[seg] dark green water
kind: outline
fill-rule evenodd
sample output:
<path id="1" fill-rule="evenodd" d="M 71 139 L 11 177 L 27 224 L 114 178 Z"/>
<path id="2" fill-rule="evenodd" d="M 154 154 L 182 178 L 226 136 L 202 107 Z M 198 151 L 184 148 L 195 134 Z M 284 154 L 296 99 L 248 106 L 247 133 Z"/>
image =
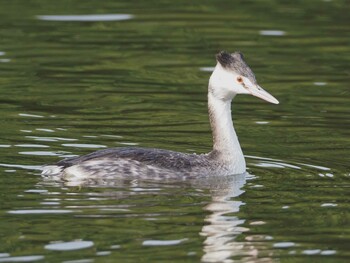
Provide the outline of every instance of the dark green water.
<path id="1" fill-rule="evenodd" d="M 350 136 L 349 44 L 350 34 L 349 4 L 347 0 L 320 1 L 137 1 L 29 1 L 1 1 L 0 6 L 0 111 L 1 118 L 0 143 L 0 262 L 313 262 L 350 262 L 349 160 Z M 110 184 L 75 187 L 44 181 L 35 169 L 42 164 L 54 162 L 66 156 L 83 154 L 105 147 L 132 145 L 163 148 L 187 152 L 207 152 L 212 148 L 206 105 L 207 83 L 210 73 L 206 68 L 215 66 L 214 54 L 223 49 L 230 51 L 241 50 L 255 73 L 260 85 L 280 100 L 280 105 L 270 105 L 250 96 L 239 96 L 234 100 L 233 111 L 235 124 L 247 162 L 250 175 L 191 182 L 161 182 L 133 180 L 120 180 Z M 98 17 L 77 15 L 105 15 Z"/>

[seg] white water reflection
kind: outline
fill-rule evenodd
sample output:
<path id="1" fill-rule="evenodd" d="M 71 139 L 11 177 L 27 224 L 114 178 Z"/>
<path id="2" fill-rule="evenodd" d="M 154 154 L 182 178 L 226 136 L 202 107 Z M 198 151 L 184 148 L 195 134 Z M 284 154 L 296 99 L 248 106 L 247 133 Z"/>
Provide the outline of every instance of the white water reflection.
<path id="1" fill-rule="evenodd" d="M 339 206 L 335 203 L 325 203 L 321 204 L 321 207 L 334 207 Z"/>
<path id="2" fill-rule="evenodd" d="M 30 114 L 24 113 L 19 113 L 18 115 L 22 117 L 27 117 L 38 118 L 42 118 L 45 116 L 39 115 Z"/>
<path id="3" fill-rule="evenodd" d="M 95 255 L 100 256 L 107 256 L 111 254 L 111 251 L 99 251 L 95 253 L 97 254 Z"/>
<path id="4" fill-rule="evenodd" d="M 0 258 L 0 262 L 32 262 L 42 260 L 44 259 L 44 256 L 40 255 L 32 255 L 30 256 L 25 256 L 7 257 L 2 257 Z"/>
<path id="5" fill-rule="evenodd" d="M 290 168 L 294 169 L 301 170 L 304 168 L 302 167 L 307 167 L 316 169 L 324 171 L 328 171 L 331 169 L 330 168 L 322 166 L 296 162 L 297 163 L 290 164 L 292 163 L 286 163 L 286 161 L 278 159 L 267 158 L 263 157 L 247 155 L 244 156 L 247 158 L 252 159 L 259 162 L 255 163 L 251 163 L 251 165 L 259 167 L 263 167 L 284 168 Z M 334 175 L 327 173 L 326 176 L 332 177 Z"/>
<path id="6" fill-rule="evenodd" d="M 91 14 L 87 15 L 40 15 L 36 16 L 37 19 L 47 21 L 71 21 L 84 22 L 105 21 L 120 21 L 132 19 L 135 16 L 128 14 Z"/>
<path id="7" fill-rule="evenodd" d="M 60 156 L 60 154 L 56 152 L 46 151 L 21 151 L 23 152 L 18 152 L 18 154 L 25 155 L 42 156 Z"/>
<path id="8" fill-rule="evenodd" d="M 11 210 L 6 213 L 11 214 L 22 215 L 35 214 L 65 214 L 70 213 L 77 212 L 77 211 L 62 209 L 28 209 L 26 210 Z"/>
<path id="9" fill-rule="evenodd" d="M 143 241 L 142 245 L 145 246 L 169 246 L 176 245 L 180 244 L 185 241 L 189 239 L 186 238 L 185 239 L 175 240 L 147 240 Z"/>
<path id="10" fill-rule="evenodd" d="M 50 147 L 46 145 L 34 144 L 17 144 L 13 146 L 24 148 L 48 148 Z"/>
<path id="11" fill-rule="evenodd" d="M 92 247 L 93 245 L 94 247 L 94 242 L 90 241 L 86 241 L 78 240 L 76 241 L 66 242 L 62 242 L 52 243 L 47 245 L 46 244 L 44 248 L 48 250 L 61 251 L 67 251 L 83 249 Z"/>
<path id="12" fill-rule="evenodd" d="M 254 123 L 262 125 L 269 124 L 269 122 L 267 121 L 257 121 Z"/>
<path id="13" fill-rule="evenodd" d="M 0 167 L 6 167 L 22 169 L 27 170 L 31 170 L 33 171 L 38 170 L 42 170 L 42 166 L 28 165 L 10 164 L 0 163 Z"/>
<path id="14" fill-rule="evenodd" d="M 336 251 L 334 250 L 323 250 L 323 252 L 322 250 L 320 254 L 323 255 L 332 255 L 336 254 Z"/>
<path id="15" fill-rule="evenodd" d="M 202 67 L 201 66 L 200 71 L 207 72 L 213 72 L 215 68 L 213 67 Z"/>
<path id="16" fill-rule="evenodd" d="M 34 139 L 32 140 L 39 141 L 51 142 L 62 141 L 76 141 L 79 139 L 69 138 L 54 137 L 50 137 L 34 136 L 25 136 L 25 138 Z"/>
<path id="17" fill-rule="evenodd" d="M 99 148 L 104 148 L 108 147 L 104 145 L 92 144 L 61 144 L 62 146 L 69 147 L 84 148 L 94 148 L 92 149 Z"/>
<path id="18" fill-rule="evenodd" d="M 277 248 L 287 248 L 294 247 L 295 245 L 295 243 L 293 242 L 279 242 L 272 245 L 274 246 L 272 247 Z"/>
<path id="19" fill-rule="evenodd" d="M 34 129 L 38 131 L 49 132 L 55 132 L 55 131 L 51 129 L 39 128 Z"/>
<path id="20" fill-rule="evenodd" d="M 323 86 L 327 85 L 327 82 L 314 82 L 313 84 L 316 86 Z"/>
<path id="21" fill-rule="evenodd" d="M 277 30 L 263 30 L 259 31 L 260 36 L 261 35 L 268 36 L 282 36 L 286 34 L 286 32 L 285 31 Z"/>

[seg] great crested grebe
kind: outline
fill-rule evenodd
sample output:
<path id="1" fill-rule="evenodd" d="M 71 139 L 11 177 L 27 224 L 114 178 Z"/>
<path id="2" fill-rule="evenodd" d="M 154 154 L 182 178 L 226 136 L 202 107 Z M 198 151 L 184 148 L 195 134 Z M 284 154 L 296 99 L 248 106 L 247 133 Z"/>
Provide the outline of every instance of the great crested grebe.
<path id="1" fill-rule="evenodd" d="M 98 151 L 79 157 L 68 158 L 60 161 L 55 164 L 43 167 L 42 175 L 60 177 L 65 180 L 77 180 L 93 178 L 109 178 L 131 176 L 136 177 L 159 178 L 190 178 L 214 175 L 219 176 L 244 173 L 246 169 L 246 163 L 236 134 L 233 125 L 231 113 L 231 103 L 236 94 L 249 94 L 260 98 L 271 103 L 278 104 L 278 100 L 264 90 L 258 85 L 254 74 L 244 60 L 241 52 L 229 53 L 222 51 L 216 55 L 217 64 L 209 80 L 208 93 L 208 104 L 209 116 L 213 137 L 213 150 L 206 154 L 189 154 L 160 149 L 138 148 L 112 148 Z"/>

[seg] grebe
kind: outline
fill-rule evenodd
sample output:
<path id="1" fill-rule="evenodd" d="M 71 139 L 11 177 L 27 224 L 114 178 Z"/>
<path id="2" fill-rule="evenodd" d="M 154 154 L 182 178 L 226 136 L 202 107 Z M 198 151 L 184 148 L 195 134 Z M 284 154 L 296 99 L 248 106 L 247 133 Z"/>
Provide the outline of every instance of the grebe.
<path id="1" fill-rule="evenodd" d="M 42 175 L 58 177 L 67 180 L 80 180 L 98 178 L 105 179 L 128 176 L 154 178 L 190 178 L 214 175 L 219 176 L 244 173 L 246 169 L 246 163 L 236 134 L 233 125 L 231 113 L 231 102 L 236 94 L 250 94 L 277 105 L 279 101 L 259 86 L 253 73 L 244 60 L 242 53 L 236 52 L 232 54 L 222 51 L 216 55 L 217 63 L 209 81 L 208 90 L 208 106 L 210 123 L 213 137 L 213 150 L 206 154 L 189 154 L 159 149 L 137 148 L 112 148 L 98 151 L 79 157 L 68 158 L 43 168 Z"/>

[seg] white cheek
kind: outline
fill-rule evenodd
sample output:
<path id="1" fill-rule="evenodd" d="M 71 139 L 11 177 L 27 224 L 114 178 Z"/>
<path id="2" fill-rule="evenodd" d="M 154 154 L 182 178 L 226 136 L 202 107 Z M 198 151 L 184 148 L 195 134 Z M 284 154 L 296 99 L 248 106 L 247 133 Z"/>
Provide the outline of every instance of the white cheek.
<path id="1" fill-rule="evenodd" d="M 239 94 L 250 94 L 250 92 L 245 88 L 244 87 L 242 84 L 239 89 L 238 95 Z"/>
<path id="2" fill-rule="evenodd" d="M 210 79 L 209 84 L 211 92 L 216 98 L 223 100 L 229 100 L 233 98 L 236 93 L 237 95 L 237 86 L 236 75 L 222 68 L 220 64 L 217 64 L 217 65 Z"/>
<path id="3" fill-rule="evenodd" d="M 228 86 L 224 86 L 219 89 L 215 90 L 214 93 L 215 97 L 221 99 L 221 100 L 225 100 L 232 99 L 235 94 L 233 91 L 234 90 L 227 87 Z"/>
<path id="4" fill-rule="evenodd" d="M 224 100 L 232 98 L 234 95 L 234 90 L 235 92 L 233 77 L 227 74 L 222 74 L 212 79 L 212 92 L 215 97 Z"/>

